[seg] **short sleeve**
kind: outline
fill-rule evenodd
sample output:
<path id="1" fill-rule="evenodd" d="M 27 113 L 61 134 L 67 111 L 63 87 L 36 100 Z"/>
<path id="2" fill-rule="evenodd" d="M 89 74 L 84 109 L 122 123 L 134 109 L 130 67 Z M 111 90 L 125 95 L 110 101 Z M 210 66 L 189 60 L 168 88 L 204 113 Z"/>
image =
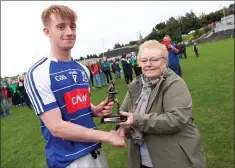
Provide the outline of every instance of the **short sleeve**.
<path id="1" fill-rule="evenodd" d="M 34 108 L 36 115 L 40 115 L 40 114 L 58 107 L 58 105 L 55 97 L 51 89 L 51 84 L 50 80 L 49 69 L 50 61 L 46 61 L 42 64 L 37 66 L 33 66 L 26 74 L 24 83 L 26 91 Z"/>

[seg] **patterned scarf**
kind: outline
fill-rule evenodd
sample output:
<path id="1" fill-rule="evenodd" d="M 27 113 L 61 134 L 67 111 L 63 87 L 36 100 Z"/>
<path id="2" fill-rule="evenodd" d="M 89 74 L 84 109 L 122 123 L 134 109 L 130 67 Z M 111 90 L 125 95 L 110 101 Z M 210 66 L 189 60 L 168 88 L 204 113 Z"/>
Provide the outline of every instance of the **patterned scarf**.
<path id="1" fill-rule="evenodd" d="M 157 78 L 152 80 L 148 80 L 143 74 L 141 77 L 143 85 L 142 90 L 140 96 L 136 102 L 136 107 L 134 111 L 134 113 L 145 114 L 146 112 L 147 107 L 150 95 L 151 95 L 152 89 L 156 87 L 159 82 L 163 77 L 163 75 L 162 75 Z M 133 127 L 132 128 L 131 135 L 133 140 L 135 141 L 133 142 L 140 145 L 144 143 L 143 134 L 142 132 L 138 130 Z"/>

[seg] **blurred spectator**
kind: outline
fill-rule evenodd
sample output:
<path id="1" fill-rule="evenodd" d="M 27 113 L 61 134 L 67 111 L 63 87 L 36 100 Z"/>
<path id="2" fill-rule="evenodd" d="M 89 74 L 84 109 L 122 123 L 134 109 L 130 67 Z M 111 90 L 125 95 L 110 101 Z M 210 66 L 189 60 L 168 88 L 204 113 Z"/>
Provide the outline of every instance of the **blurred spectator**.
<path id="1" fill-rule="evenodd" d="M 103 67 L 102 67 L 107 80 L 107 83 L 109 83 L 110 79 L 112 82 L 111 68 L 110 62 L 108 61 L 106 56 L 104 56 L 103 59 Z"/>
<path id="2" fill-rule="evenodd" d="M 1 82 L 0 84 L 0 118 L 5 116 L 4 113 L 4 112 L 1 105 L 3 105 L 3 106 L 5 109 L 6 116 L 8 116 L 10 113 L 8 104 L 6 98 L 4 94 L 4 88 Z"/>
<path id="3" fill-rule="evenodd" d="M 136 77 L 140 75 L 141 73 L 141 68 L 139 68 L 136 54 L 134 53 L 136 52 L 132 52 L 131 54 L 130 61 L 134 70 Z"/>
<path id="4" fill-rule="evenodd" d="M 19 87 L 18 85 L 19 90 L 24 102 L 30 110 L 33 110 L 31 106 L 30 100 L 26 92 L 24 84 L 24 75 L 20 75 L 22 76 L 19 76 Z"/>
<path id="5" fill-rule="evenodd" d="M 116 58 L 113 62 L 112 67 L 112 71 L 115 75 L 116 80 L 120 79 L 121 78 L 120 73 L 121 68 L 120 68 L 119 64 L 116 60 Z"/>
<path id="6" fill-rule="evenodd" d="M 132 68 L 132 64 L 130 62 L 130 57 L 127 58 L 127 55 L 123 54 L 121 61 L 122 65 L 125 78 L 125 80 L 126 84 L 130 84 L 128 83 L 132 82 L 133 78 L 132 75 L 133 73 Z"/>
<path id="7" fill-rule="evenodd" d="M 199 57 L 198 48 L 198 46 L 196 42 L 194 40 L 193 44 L 194 48 L 194 51 L 196 55 L 196 57 Z"/>
<path id="8" fill-rule="evenodd" d="M 100 88 L 101 87 L 100 83 L 99 74 L 99 68 L 97 64 L 95 63 L 91 65 L 91 71 L 95 79 L 97 87 Z"/>

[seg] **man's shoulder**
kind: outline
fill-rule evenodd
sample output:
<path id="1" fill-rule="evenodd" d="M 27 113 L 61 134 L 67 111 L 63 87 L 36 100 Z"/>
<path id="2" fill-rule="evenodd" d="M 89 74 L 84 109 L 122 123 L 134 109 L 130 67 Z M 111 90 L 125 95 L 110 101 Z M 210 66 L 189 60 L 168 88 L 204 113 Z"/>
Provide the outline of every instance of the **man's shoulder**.
<path id="1" fill-rule="evenodd" d="M 26 73 L 26 79 L 29 75 L 30 76 L 34 74 L 39 74 L 37 75 L 42 76 L 46 73 L 49 73 L 49 69 L 50 61 L 47 57 L 43 57 L 31 66 Z"/>

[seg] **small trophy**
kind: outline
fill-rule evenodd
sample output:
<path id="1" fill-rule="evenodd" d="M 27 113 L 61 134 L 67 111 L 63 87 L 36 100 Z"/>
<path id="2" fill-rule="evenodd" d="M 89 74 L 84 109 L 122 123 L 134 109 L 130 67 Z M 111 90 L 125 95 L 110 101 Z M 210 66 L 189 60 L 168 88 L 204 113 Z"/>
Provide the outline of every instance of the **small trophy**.
<path id="1" fill-rule="evenodd" d="M 128 117 L 120 115 L 119 113 L 120 109 L 120 105 L 118 101 L 118 100 L 115 95 L 117 94 L 117 89 L 116 91 L 114 83 L 112 80 L 111 83 L 107 91 L 108 95 L 108 99 L 110 103 L 112 101 L 117 104 L 117 114 L 111 114 L 107 116 L 105 116 L 102 118 L 101 119 L 101 123 L 113 123 L 124 122 L 128 119 L 126 118 Z"/>

